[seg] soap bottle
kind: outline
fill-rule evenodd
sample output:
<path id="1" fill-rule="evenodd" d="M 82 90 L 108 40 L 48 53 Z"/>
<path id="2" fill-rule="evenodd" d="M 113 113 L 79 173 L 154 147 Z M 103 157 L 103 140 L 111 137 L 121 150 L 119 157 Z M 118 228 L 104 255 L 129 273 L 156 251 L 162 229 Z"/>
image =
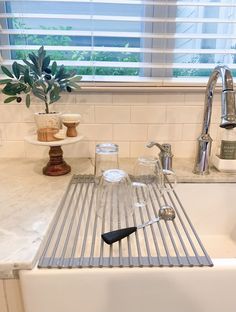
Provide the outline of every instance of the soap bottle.
<path id="1" fill-rule="evenodd" d="M 236 128 L 232 128 L 234 129 L 224 129 L 221 136 L 220 154 L 220 158 L 223 159 L 236 159 Z"/>

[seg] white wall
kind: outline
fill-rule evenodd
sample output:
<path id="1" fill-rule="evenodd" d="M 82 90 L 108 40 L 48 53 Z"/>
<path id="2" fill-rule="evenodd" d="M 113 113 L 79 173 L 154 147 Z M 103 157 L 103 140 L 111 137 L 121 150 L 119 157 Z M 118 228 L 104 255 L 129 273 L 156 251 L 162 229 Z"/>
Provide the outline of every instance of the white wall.
<path id="1" fill-rule="evenodd" d="M 204 95 L 204 89 L 191 92 L 188 90 L 160 89 L 156 91 L 102 92 L 82 92 L 75 94 L 64 94 L 60 102 L 56 103 L 53 109 L 63 112 L 74 112 L 82 114 L 82 121 L 78 128 L 79 132 L 84 135 L 84 141 L 63 147 L 65 157 L 93 157 L 96 142 L 115 141 L 120 147 L 120 157 L 136 157 L 145 153 L 157 153 L 156 149 L 146 151 L 144 147 L 147 141 L 153 139 L 161 143 L 166 142 L 171 143 L 175 157 L 187 158 L 194 157 L 196 145 L 196 139 L 200 133 L 203 113 Z M 39 100 L 35 100 L 28 110 L 23 103 L 3 104 L 4 97 L 0 94 L 0 157 L 20 157 L 37 158 L 48 157 L 48 147 L 37 146 L 24 142 L 24 137 L 35 131 L 33 112 L 42 111 Z M 211 136 L 215 142 L 219 131 L 220 111 L 220 95 L 215 93 L 211 130 Z"/>

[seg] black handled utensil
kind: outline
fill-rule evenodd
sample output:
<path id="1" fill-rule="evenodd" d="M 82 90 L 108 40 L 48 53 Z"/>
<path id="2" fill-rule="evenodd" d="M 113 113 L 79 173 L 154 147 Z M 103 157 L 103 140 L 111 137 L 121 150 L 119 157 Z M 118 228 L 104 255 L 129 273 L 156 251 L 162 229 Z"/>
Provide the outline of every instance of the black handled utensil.
<path id="1" fill-rule="evenodd" d="M 158 222 L 162 219 L 167 221 L 168 220 L 173 220 L 175 217 L 175 212 L 173 208 L 169 206 L 163 206 L 159 211 L 159 216 L 149 221 L 137 226 L 120 229 L 105 233 L 101 234 L 102 239 L 108 244 L 110 245 L 126 237 L 135 232 L 139 229 L 143 228 L 156 222 Z"/>

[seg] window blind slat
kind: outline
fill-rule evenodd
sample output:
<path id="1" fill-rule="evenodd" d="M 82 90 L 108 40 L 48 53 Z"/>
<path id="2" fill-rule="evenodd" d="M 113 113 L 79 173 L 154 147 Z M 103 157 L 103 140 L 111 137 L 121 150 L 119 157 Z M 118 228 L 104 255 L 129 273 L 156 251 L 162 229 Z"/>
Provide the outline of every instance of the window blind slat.
<path id="1" fill-rule="evenodd" d="M 136 38 L 153 38 L 173 39 L 175 38 L 184 39 L 236 39 L 236 33 L 231 35 L 232 34 L 199 34 L 187 33 L 165 34 L 142 33 L 134 32 L 115 32 L 93 31 L 87 31 L 67 30 L 57 29 L 59 30 L 43 29 L 2 29 L 1 32 L 4 35 L 10 35 L 8 34 L 15 35 L 53 35 L 62 36 L 64 35 L 69 36 L 73 36 L 108 37 Z"/>
<path id="2" fill-rule="evenodd" d="M 67 60 L 59 61 L 61 60 L 57 61 L 58 65 L 63 65 L 72 67 L 77 66 L 88 67 L 86 66 L 101 67 L 126 68 L 147 68 L 166 69 L 177 68 L 184 69 L 182 68 L 189 69 L 194 69 L 197 67 L 193 65 L 195 64 L 185 63 L 174 63 L 170 64 L 148 63 L 141 63 L 137 62 L 133 63 L 129 62 L 110 62 L 88 61 L 65 61 Z M 212 69 L 217 65 L 210 63 L 206 64 L 198 64 L 198 69 Z M 14 61 L 15 60 L 9 60 L 2 63 L 5 65 L 12 65 Z M 231 66 L 231 68 L 236 69 L 236 64 L 235 64 Z M 21 61 L 18 62 L 23 64 L 25 64 Z"/>
<path id="3" fill-rule="evenodd" d="M 164 7 L 172 6 L 177 7 L 175 6 L 192 7 L 236 7 L 236 3 L 231 2 L 226 2 L 220 3 L 216 1 L 217 2 L 210 2 L 204 1 L 200 2 L 192 1 L 194 2 L 176 1 L 154 1 L 132 0 L 82 0 L 84 1 L 78 0 L 26 0 L 10 0 L 7 2 L 33 2 L 31 1 L 38 2 L 59 2 L 84 3 L 93 4 L 91 3 L 98 4 L 110 4 L 131 5 L 138 5 L 159 6 L 166 6 Z M 6 0 L 0 0 L 0 2 L 6 2 Z"/>
<path id="4" fill-rule="evenodd" d="M 28 18 L 51 19 L 85 20 L 91 21 L 93 20 L 100 21 L 120 21 L 135 22 L 170 23 L 192 23 L 190 24 L 199 23 L 230 23 L 236 23 L 236 19 L 232 19 L 206 18 L 193 18 L 189 17 L 183 18 L 146 18 L 142 17 L 124 16 L 116 16 L 94 15 L 90 15 L 68 14 L 46 14 L 24 13 L 0 13 L 0 18 Z"/>
<path id="5" fill-rule="evenodd" d="M 82 47 L 74 46 L 44 46 L 46 51 L 86 51 L 90 52 L 95 51 L 109 52 L 140 53 L 161 53 L 174 54 L 172 53 L 179 54 L 212 54 L 210 53 L 219 54 L 236 54 L 236 49 L 180 49 L 164 49 L 132 48 L 106 47 L 102 47 L 80 46 Z M 20 45 L 12 46 L 8 45 L 0 46 L 0 50 L 6 50 L 4 51 L 13 50 L 21 50 L 30 51 L 30 50 L 34 51 L 39 49 L 41 47 L 38 45 Z"/>

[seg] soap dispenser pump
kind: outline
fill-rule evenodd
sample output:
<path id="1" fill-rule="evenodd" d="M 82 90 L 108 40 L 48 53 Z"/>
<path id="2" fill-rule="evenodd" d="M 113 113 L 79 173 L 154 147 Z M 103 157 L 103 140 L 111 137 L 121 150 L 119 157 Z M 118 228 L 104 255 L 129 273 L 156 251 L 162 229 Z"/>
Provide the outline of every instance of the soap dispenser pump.
<path id="1" fill-rule="evenodd" d="M 172 166 L 172 161 L 173 155 L 171 151 L 171 145 L 167 143 L 161 144 L 158 143 L 154 141 L 150 141 L 152 142 L 147 143 L 146 147 L 150 148 L 154 146 L 154 145 L 158 147 L 160 150 L 159 156 L 162 166 L 163 169 L 169 171 L 173 171 Z"/>

